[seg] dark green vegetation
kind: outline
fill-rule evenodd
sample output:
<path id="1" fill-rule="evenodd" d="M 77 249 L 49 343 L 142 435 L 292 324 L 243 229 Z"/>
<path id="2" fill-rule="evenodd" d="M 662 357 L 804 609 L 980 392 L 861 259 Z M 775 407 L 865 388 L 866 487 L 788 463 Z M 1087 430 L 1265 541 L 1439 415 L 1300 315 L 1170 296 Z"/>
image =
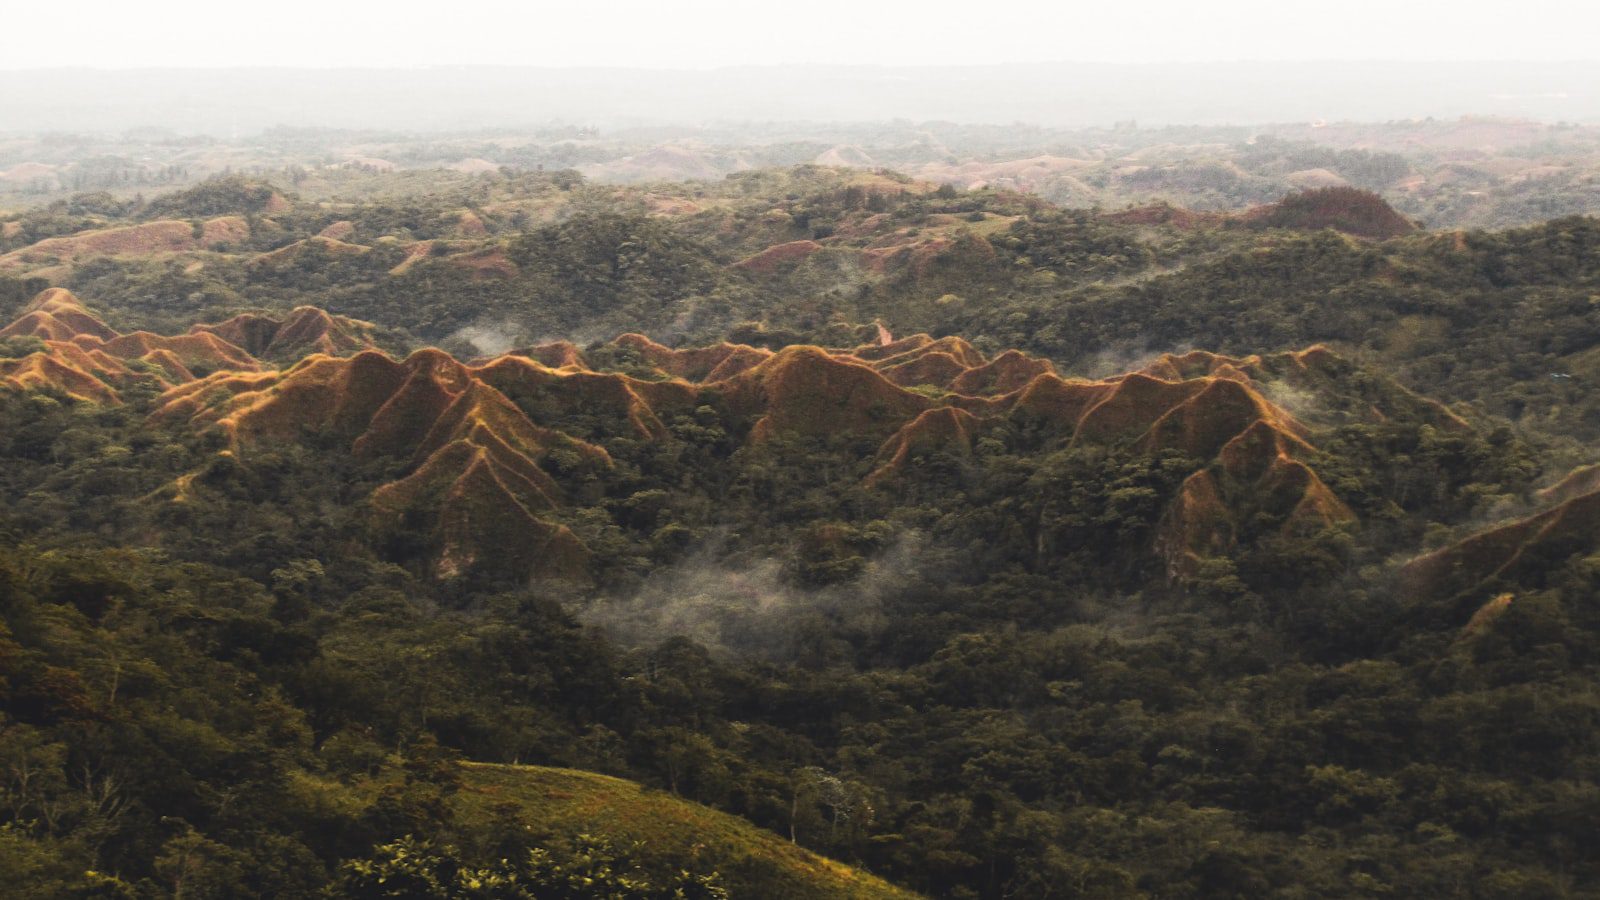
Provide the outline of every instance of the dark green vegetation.
<path id="1" fill-rule="evenodd" d="M 718 184 L 618 192 L 557 175 L 486 175 L 439 194 L 329 208 L 226 181 L 138 208 L 81 212 L 98 228 L 238 214 L 250 230 L 226 245 L 26 261 L 0 287 L 7 322 L 44 282 L 69 285 L 123 330 L 312 303 L 468 352 L 635 329 L 669 341 L 854 344 L 871 321 L 1050 355 L 1065 371 L 1121 371 L 1129 358 L 1184 345 L 1245 354 L 1330 342 L 1353 359 L 1317 390 L 1271 395 L 1310 429 L 1305 459 L 1352 516 L 1312 532 L 1284 532 L 1269 501 L 1230 481 L 1235 542 L 1176 572 L 1154 555 L 1172 500 L 1203 460 L 1126 441 L 1069 441 L 1043 418 L 1012 413 L 963 452 L 919 449 L 890 483 L 867 487 L 882 439 L 869 424 L 749 441 L 750 423 L 708 404 L 666 418 L 655 441 L 623 434 L 602 407 L 514 398 L 537 423 L 606 445 L 616 469 L 555 468 L 571 498 L 559 516 L 595 553 L 595 586 L 426 577 L 415 539 L 373 534 L 365 499 L 394 467 L 304 440 L 221 458 L 216 434 L 146 420 L 157 399 L 129 390 L 123 406 L 96 406 L 44 392 L 0 394 L 0 815 L 0 867 L 23 896 L 288 896 L 369 891 L 376 870 L 455 884 L 461 872 L 554 882 L 598 857 L 654 890 L 681 878 L 700 891 L 710 871 L 735 896 L 844 896 L 867 879 L 770 842 L 793 841 L 917 891 L 947 897 L 1584 896 L 1600 891 L 1600 535 L 1583 526 L 1542 547 L 1537 577 L 1510 574 L 1439 593 L 1407 585 L 1401 562 L 1538 503 L 1531 490 L 1585 461 L 1600 424 L 1590 381 L 1600 377 L 1600 223 L 1580 217 L 1502 233 L 1418 233 L 1383 242 L 1149 209 L 1120 214 L 1060 210 L 1012 193 L 937 190 L 894 177 L 807 168 L 749 173 Z M 659 377 L 636 352 L 615 343 L 588 352 L 595 368 Z M 1469 427 L 1445 428 L 1388 376 L 1455 405 Z M 734 814 L 772 834 L 757 836 L 682 799 Z M 281 250 L 342 221 L 344 236 Z M 626 782 L 515 764 L 570 767 Z"/>

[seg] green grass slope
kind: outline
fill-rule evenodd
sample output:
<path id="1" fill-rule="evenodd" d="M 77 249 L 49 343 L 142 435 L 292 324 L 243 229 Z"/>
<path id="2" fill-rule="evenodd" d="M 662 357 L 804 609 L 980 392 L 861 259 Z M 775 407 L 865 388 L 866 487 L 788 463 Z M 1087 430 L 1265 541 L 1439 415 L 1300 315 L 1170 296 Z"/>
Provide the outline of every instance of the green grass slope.
<path id="1" fill-rule="evenodd" d="M 641 854 L 646 861 L 667 864 L 696 857 L 720 872 L 733 897 L 769 900 L 872 900 L 876 898 L 915 898 L 919 895 L 893 886 L 876 877 L 794 845 L 739 818 L 623 779 L 570 769 L 463 762 L 462 785 L 457 797 L 459 816 L 486 817 L 504 803 L 516 804 L 524 818 L 557 832 L 601 834 L 616 840 L 642 842 Z"/>

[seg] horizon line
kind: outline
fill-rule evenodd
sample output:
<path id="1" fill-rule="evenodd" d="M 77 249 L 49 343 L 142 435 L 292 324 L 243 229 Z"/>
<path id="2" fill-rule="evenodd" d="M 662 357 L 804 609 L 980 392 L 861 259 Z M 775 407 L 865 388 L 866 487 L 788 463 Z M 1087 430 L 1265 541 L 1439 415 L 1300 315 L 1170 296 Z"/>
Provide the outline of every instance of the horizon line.
<path id="1" fill-rule="evenodd" d="M 806 62 L 738 63 L 710 66 L 590 64 L 542 65 L 535 63 L 456 63 L 281 65 L 266 63 L 231 65 L 161 63 L 112 66 L 81 64 L 42 66 L 8 66 L 0 62 L 0 72 L 11 73 L 224 71 L 229 72 L 312 72 L 465 70 L 655 72 L 710 73 L 724 71 L 802 69 L 865 70 L 960 70 L 1071 66 L 1095 66 L 1141 68 L 1225 66 L 1306 66 L 1358 64 L 1404 65 L 1487 65 L 1540 66 L 1600 65 L 1600 57 L 1545 59 L 1464 57 L 1429 58 L 1371 57 L 1323 57 L 1307 59 L 1247 58 L 1192 60 L 1119 60 L 1063 59 L 959 63 L 869 63 Z"/>

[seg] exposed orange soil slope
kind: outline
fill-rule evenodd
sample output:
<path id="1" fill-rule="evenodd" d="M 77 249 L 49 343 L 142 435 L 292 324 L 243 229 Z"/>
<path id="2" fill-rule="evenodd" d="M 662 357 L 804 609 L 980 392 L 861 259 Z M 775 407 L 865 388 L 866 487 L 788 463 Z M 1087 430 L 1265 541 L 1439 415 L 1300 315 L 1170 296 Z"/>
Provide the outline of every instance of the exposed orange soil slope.
<path id="1" fill-rule="evenodd" d="M 177 359 L 191 372 L 197 369 L 210 370 L 252 371 L 260 369 L 260 365 L 248 352 L 215 335 L 203 333 L 168 337 L 142 331 L 116 337 L 109 341 L 102 341 L 91 336 L 78 336 L 72 341 L 87 350 L 101 349 L 113 356 L 123 359 L 141 359 L 157 354 L 156 359 Z"/>
<path id="2" fill-rule="evenodd" d="M 1038 424 L 1067 442 L 1120 443 L 1150 451 L 1179 450 L 1199 465 L 1166 516 L 1158 545 L 1175 576 L 1189 573 L 1202 557 L 1225 551 L 1239 537 L 1241 508 L 1268 513 L 1285 532 L 1313 531 L 1354 518 L 1305 462 L 1314 452 L 1308 427 L 1267 395 L 1283 384 L 1308 391 L 1326 388 L 1350 367 L 1324 347 L 1269 357 L 1235 358 L 1203 353 L 1161 357 L 1144 371 L 1096 381 L 1061 378 L 1048 362 L 1011 350 L 990 360 L 960 338 L 917 335 L 846 350 L 791 346 L 733 375 L 718 375 L 716 362 L 736 358 L 737 346 L 675 351 L 633 334 L 617 339 L 666 378 L 701 378 L 703 389 L 733 415 L 754 418 L 750 439 L 758 443 L 780 434 L 884 436 L 868 484 L 888 488 L 919 454 L 942 452 L 965 458 L 985 430 L 1018 415 Z M 1419 409 L 1447 425 L 1460 421 L 1418 399 Z M 1384 419 L 1384 411 L 1373 405 L 1370 417 Z"/>
<path id="3" fill-rule="evenodd" d="M 1314 533 L 1331 524 L 1353 520 L 1354 514 L 1332 492 L 1310 467 L 1294 457 L 1310 449 L 1308 445 L 1263 418 L 1224 444 L 1216 463 L 1188 477 L 1163 521 L 1157 545 L 1173 576 L 1192 574 L 1200 559 L 1223 552 L 1237 541 L 1242 523 L 1236 510 L 1247 507 L 1278 522 L 1278 530 L 1285 534 Z"/>
<path id="4" fill-rule="evenodd" d="M 967 369 L 949 382 L 950 389 L 963 394 L 983 394 L 1015 391 L 1025 386 L 1041 375 L 1054 373 L 1054 366 L 1047 360 L 1033 358 L 1015 350 L 1007 350 L 988 362 Z"/>
<path id="5" fill-rule="evenodd" d="M 467 271 L 477 278 L 515 278 L 519 273 L 519 268 L 500 245 L 488 247 L 451 255 L 445 258 L 445 263 Z"/>
<path id="6" fill-rule="evenodd" d="M 758 442 L 779 434 L 822 435 L 832 433 L 887 436 L 906 421 L 933 405 L 929 400 L 898 387 L 865 362 L 833 356 L 819 347 L 795 346 L 785 348 L 758 365 L 722 383 L 722 396 L 735 415 L 759 415 L 750 437 Z"/>
<path id="7" fill-rule="evenodd" d="M 0 256 L 0 269 L 23 269 L 96 257 L 130 255 L 147 255 L 198 250 L 237 242 L 249 236 L 249 225 L 240 217 L 224 217 L 201 223 L 198 237 L 195 225 L 185 221 L 168 220 L 87 231 L 61 237 L 49 238 Z"/>
<path id="8" fill-rule="evenodd" d="M 1162 358 L 1145 371 L 1096 381 L 1060 378 L 1048 363 L 1011 350 L 989 362 L 968 346 L 916 336 L 882 346 L 859 348 L 855 355 L 891 375 L 905 372 L 917 358 L 940 359 L 939 370 L 952 369 L 948 361 L 960 357 L 968 366 L 945 382 L 949 406 L 962 415 L 936 408 L 917 417 L 883 444 L 873 482 L 889 480 L 919 450 L 937 448 L 960 455 L 969 453 L 975 435 L 1002 416 L 1023 416 L 1041 423 L 1073 442 L 1124 442 L 1148 450 L 1177 449 L 1201 463 L 1167 513 L 1158 545 L 1175 576 L 1188 573 L 1201 557 L 1226 550 L 1239 534 L 1236 512 L 1247 498 L 1254 509 L 1270 512 L 1285 530 L 1314 530 L 1353 518 L 1351 513 L 1302 460 L 1313 452 L 1307 427 L 1267 397 L 1257 379 L 1313 385 L 1318 367 L 1333 369 L 1347 365 L 1323 348 L 1271 358 L 1229 358 L 1204 353 Z"/>
<path id="9" fill-rule="evenodd" d="M 1230 357 L 1198 350 L 1180 355 L 1164 355 L 1140 371 L 1166 380 L 1209 376 L 1268 385 L 1268 396 L 1282 395 L 1291 402 L 1295 393 L 1340 397 L 1363 420 L 1377 422 L 1397 419 L 1423 422 L 1444 430 L 1459 432 L 1470 430 L 1469 424 L 1441 403 L 1413 393 L 1383 379 L 1351 380 L 1355 366 L 1321 344 L 1301 351 L 1240 357 Z M 1314 416 L 1324 411 L 1313 406 L 1300 414 Z"/>
<path id="10" fill-rule="evenodd" d="M 106 339 L 114 338 L 117 333 L 90 314 L 70 292 L 60 288 L 52 288 L 41 293 L 26 307 L 19 319 L 0 330 L 0 338 L 18 336 L 31 336 L 53 341 L 67 341 L 81 334 Z"/>
<path id="11" fill-rule="evenodd" d="M 25 308 L 21 317 L 0 331 L 0 337 L 35 337 L 44 341 L 44 349 L 17 360 L 0 360 L 0 384 L 14 390 L 55 390 L 74 398 L 100 403 L 120 402 L 120 389 L 136 382 L 166 388 L 193 380 L 196 370 L 256 371 L 262 367 L 247 351 L 213 334 L 194 334 L 170 337 L 141 332 L 121 336 L 94 316 L 70 292 L 57 288 L 44 291 Z"/>
<path id="12" fill-rule="evenodd" d="M 560 521 L 575 479 L 600 477 L 611 468 L 608 441 L 673 441 L 670 424 L 707 406 L 752 446 L 788 437 L 842 437 L 878 446 L 866 486 L 892 491 L 931 453 L 967 459 L 987 432 L 1017 423 L 1061 445 L 1108 444 L 1149 452 L 1177 451 L 1194 466 L 1161 523 L 1156 546 L 1175 577 L 1265 526 L 1289 533 L 1313 532 L 1353 517 L 1311 468 L 1314 432 L 1297 408 L 1320 415 L 1308 398 L 1349 390 L 1350 365 L 1324 348 L 1263 357 L 1228 357 L 1198 352 L 1160 358 L 1141 371 L 1099 380 L 1064 378 L 1047 361 L 1010 350 L 991 359 L 961 338 L 917 335 L 849 348 L 791 346 L 775 352 L 736 343 L 676 350 L 634 333 L 618 337 L 608 350 L 628 360 L 627 373 L 593 370 L 576 346 L 549 344 L 469 365 L 431 348 L 399 361 L 370 348 L 369 325 L 305 308 L 278 319 L 248 314 L 180 336 L 116 335 L 64 291 L 42 294 L 6 333 L 44 337 L 47 350 L 0 364 L 0 374 L 15 390 L 47 385 L 97 402 L 116 402 L 118 379 L 152 378 L 165 388 L 152 420 L 223 432 L 241 458 L 270 443 L 333 440 L 358 457 L 393 460 L 397 477 L 371 496 L 376 526 L 431 527 L 433 573 L 444 578 L 487 566 L 535 576 L 584 577 L 588 550 Z M 1441 407 L 1390 389 L 1352 401 L 1368 420 L 1415 414 L 1444 427 L 1466 426 Z M 278 371 L 257 360 L 310 354 Z"/>
<path id="13" fill-rule="evenodd" d="M 360 457 L 389 457 L 407 462 L 409 474 L 376 490 L 371 502 L 379 528 L 420 520 L 433 522 L 434 573 L 447 578 L 481 565 L 550 577 L 582 578 L 588 554 L 569 529 L 539 516 L 559 505 L 562 491 L 540 464 L 555 450 L 603 468 L 610 462 L 605 450 L 538 426 L 477 370 L 431 348 L 399 361 L 371 350 L 344 359 L 315 354 L 286 370 L 259 376 L 224 373 L 169 391 L 154 418 L 223 429 L 242 456 L 255 446 L 321 434 L 347 441 L 351 452 Z M 525 365 L 551 373 L 539 364 L 524 360 Z M 491 377 L 505 372 L 491 363 Z"/>
<path id="14" fill-rule="evenodd" d="M 22 391 L 46 390 L 59 392 L 75 399 L 105 404 L 118 403 L 120 398 L 117 392 L 108 382 L 117 376 L 132 373 L 125 370 L 118 371 L 109 364 L 79 360 L 68 361 L 61 356 L 36 353 L 20 360 L 0 360 L 0 385 L 9 390 Z"/>
<path id="15" fill-rule="evenodd" d="M 822 249 L 821 245 L 812 240 L 802 240 L 774 245 L 733 265 L 738 268 L 762 274 L 769 274 L 802 261 Z"/>
<path id="16" fill-rule="evenodd" d="M 212 334 L 243 348 L 259 359 L 294 360 L 309 354 L 345 355 L 375 346 L 373 335 L 377 327 L 371 323 L 330 314 L 316 307 L 298 307 L 282 318 L 256 314 L 244 314 L 215 325 L 202 324 L 191 327 L 190 334 Z"/>
<path id="17" fill-rule="evenodd" d="M 327 226 L 318 233 L 319 237 L 340 241 L 347 241 L 355 234 L 356 228 L 353 222 L 346 220 L 340 220 Z"/>
<path id="18" fill-rule="evenodd" d="M 1558 482 L 1537 492 L 1537 496 L 1541 501 L 1554 504 L 1564 502 L 1586 493 L 1600 490 L 1600 464 L 1577 467 Z"/>
<path id="19" fill-rule="evenodd" d="M 902 470 L 916 453 L 928 450 L 935 450 L 967 457 L 971 455 L 974 435 L 979 431 L 980 422 L 974 415 L 956 407 L 940 407 L 925 411 L 901 428 L 882 445 L 878 457 L 880 464 L 869 477 L 868 484 L 874 484 Z"/>
<path id="20" fill-rule="evenodd" d="M 269 268 L 295 265 L 307 253 L 318 253 L 328 256 L 358 256 L 370 252 L 371 248 L 318 235 L 294 242 L 269 252 L 261 254 L 250 261 L 250 265 Z"/>
<path id="21" fill-rule="evenodd" d="M 1500 577 L 1514 577 L 1546 570 L 1579 552 L 1591 551 L 1600 545 L 1600 490 L 1577 494 L 1538 514 L 1485 530 L 1409 562 L 1400 571 L 1400 587 L 1407 596 L 1441 598 L 1477 588 Z"/>
<path id="22" fill-rule="evenodd" d="M 492 242 L 487 244 L 426 240 L 407 245 L 405 257 L 389 271 L 389 275 L 402 276 L 424 262 L 436 263 L 465 271 L 477 279 L 514 278 L 520 271 L 501 245 Z"/>
<path id="23" fill-rule="evenodd" d="M 692 381 L 721 381 L 754 367 L 772 356 L 772 352 L 740 344 L 723 343 L 708 347 L 683 350 L 673 350 L 639 334 L 625 334 L 618 337 L 613 344 L 632 350 L 645 362 L 665 374 Z"/>
<path id="24" fill-rule="evenodd" d="M 425 240 L 409 244 L 405 249 L 406 254 L 399 264 L 389 270 L 390 275 L 403 275 L 418 263 L 432 255 L 437 241 L 433 240 Z"/>
<path id="25" fill-rule="evenodd" d="M 510 351 L 511 355 L 528 357 L 550 368 L 558 368 L 568 366 L 587 368 L 587 364 L 580 349 L 570 341 L 563 340 Z"/>
<path id="26" fill-rule="evenodd" d="M 240 242 L 249 238 L 251 231 L 248 221 L 240 216 L 224 216 L 204 222 L 202 226 L 201 245 L 212 247 Z"/>

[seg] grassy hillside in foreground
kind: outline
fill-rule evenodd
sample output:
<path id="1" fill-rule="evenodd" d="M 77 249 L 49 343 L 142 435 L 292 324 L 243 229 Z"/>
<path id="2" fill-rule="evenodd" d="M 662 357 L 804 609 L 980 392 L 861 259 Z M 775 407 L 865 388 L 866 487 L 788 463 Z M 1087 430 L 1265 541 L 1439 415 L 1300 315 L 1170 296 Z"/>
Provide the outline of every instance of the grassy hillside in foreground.
<path id="1" fill-rule="evenodd" d="M 743 820 L 624 779 L 570 769 L 463 762 L 462 785 L 457 797 L 458 814 L 470 818 L 488 817 L 500 804 L 515 803 L 522 818 L 557 832 L 601 834 L 619 841 L 639 841 L 645 861 L 673 865 L 695 856 L 720 872 L 734 898 L 755 897 L 777 900 L 808 898 L 914 898 L 918 896 L 866 873 L 798 847 Z"/>

